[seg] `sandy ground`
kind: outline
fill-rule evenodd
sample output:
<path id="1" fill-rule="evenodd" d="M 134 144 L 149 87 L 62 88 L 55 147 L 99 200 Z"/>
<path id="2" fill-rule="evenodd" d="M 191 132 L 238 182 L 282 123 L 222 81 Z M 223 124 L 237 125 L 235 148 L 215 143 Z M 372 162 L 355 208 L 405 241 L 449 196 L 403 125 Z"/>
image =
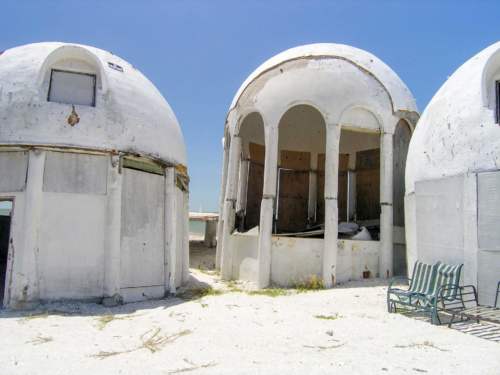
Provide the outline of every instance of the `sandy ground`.
<path id="1" fill-rule="evenodd" d="M 417 374 L 500 374 L 500 344 L 441 326 L 437 328 L 425 321 L 386 312 L 384 283 L 378 281 L 354 282 L 329 290 L 303 292 L 288 291 L 286 295 L 272 297 L 233 290 L 246 286 L 222 283 L 209 271 L 193 270 L 193 287 L 210 285 L 225 292 L 191 300 L 176 298 L 124 305 L 116 308 L 107 308 L 92 304 L 53 304 L 45 306 L 35 313 L 0 312 L 0 375 L 15 374 L 169 374 L 183 373 L 212 374 Z"/>

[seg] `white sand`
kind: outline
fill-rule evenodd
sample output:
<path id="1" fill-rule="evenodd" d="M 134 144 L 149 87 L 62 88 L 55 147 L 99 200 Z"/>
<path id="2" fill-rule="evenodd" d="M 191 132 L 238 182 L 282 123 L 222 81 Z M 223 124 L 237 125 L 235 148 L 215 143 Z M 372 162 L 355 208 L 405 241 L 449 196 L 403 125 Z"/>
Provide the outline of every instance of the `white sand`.
<path id="1" fill-rule="evenodd" d="M 79 311 L 78 315 L 68 316 L 52 315 L 29 319 L 20 317 L 11 312 L 0 313 L 0 374 L 162 374 L 177 373 L 216 374 L 433 374 L 500 374 L 500 344 L 449 329 L 445 326 L 437 327 L 425 322 L 395 314 L 387 314 L 385 304 L 385 287 L 371 283 L 355 283 L 329 290 L 276 297 L 256 296 L 234 292 L 187 302 L 176 298 L 166 300 L 131 304 L 111 309 L 91 304 L 54 304 L 49 308 Z M 117 319 L 103 326 L 99 320 L 105 314 L 113 314 Z M 151 346 L 155 353 L 145 347 L 145 342 L 157 332 L 152 340 L 163 341 Z M 210 277 L 199 272 L 194 274 L 198 280 L 214 283 Z M 94 356 L 102 352 L 120 353 L 103 359 Z M 318 319 L 317 315 L 338 316 L 333 320 Z"/>

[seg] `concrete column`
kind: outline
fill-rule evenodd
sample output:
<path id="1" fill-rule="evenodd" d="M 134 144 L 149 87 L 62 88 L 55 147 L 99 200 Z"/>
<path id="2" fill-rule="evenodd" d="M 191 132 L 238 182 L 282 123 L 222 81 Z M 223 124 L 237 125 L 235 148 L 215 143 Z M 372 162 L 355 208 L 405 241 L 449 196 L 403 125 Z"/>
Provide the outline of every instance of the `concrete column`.
<path id="1" fill-rule="evenodd" d="M 379 265 L 379 277 L 386 278 L 392 277 L 393 271 L 393 134 L 389 133 L 381 133 L 380 164 L 380 202 L 381 206 L 380 227 L 380 242 Z"/>
<path id="2" fill-rule="evenodd" d="M 331 123 L 333 124 L 327 124 L 326 141 L 325 166 L 325 187 L 324 191 L 325 207 L 325 229 L 324 240 L 323 265 L 322 269 L 324 286 L 328 288 L 334 286 L 337 281 L 337 254 L 338 250 L 337 246 L 338 232 L 338 201 L 337 203 L 338 189 L 339 149 L 340 125 Z"/>
<path id="3" fill-rule="evenodd" d="M 204 245 L 210 248 L 214 247 L 216 244 L 216 237 L 217 221 L 206 221 L 205 224 Z"/>
<path id="4" fill-rule="evenodd" d="M 236 210 L 238 212 L 242 210 L 246 210 L 246 206 L 247 190 L 248 183 L 249 161 L 247 160 L 241 160 L 239 170 L 239 182 L 237 199 Z"/>
<path id="5" fill-rule="evenodd" d="M 223 227 L 223 221 L 222 219 L 224 206 L 225 196 L 227 181 L 227 174 L 229 158 L 229 148 L 224 148 L 223 157 L 223 168 L 221 180 L 221 187 L 219 201 L 219 219 L 217 225 L 216 265 L 216 269 L 220 270 L 222 249 Z"/>
<path id="6" fill-rule="evenodd" d="M 260 211 L 259 238 L 258 243 L 258 271 L 257 284 L 258 288 L 265 288 L 270 284 L 271 274 L 271 259 L 272 233 L 274 218 L 274 210 L 276 195 L 277 172 L 278 160 L 278 136 L 279 132 L 277 127 L 270 127 L 266 129 L 267 137 L 266 144 L 264 174 L 263 193 Z"/>
<path id="7" fill-rule="evenodd" d="M 311 223 L 315 221 L 316 214 L 317 200 L 318 199 L 317 194 L 317 169 L 318 153 L 311 153 L 311 163 L 310 167 L 311 171 L 309 173 L 309 184 L 308 207 L 308 218 Z"/>
<path id="8" fill-rule="evenodd" d="M 176 186 L 176 176 L 175 167 L 167 167 L 165 170 L 165 218 L 164 222 L 165 228 L 165 273 L 164 275 L 165 279 L 164 283 L 166 291 L 168 291 L 174 295 L 176 292 L 176 286 L 177 276 L 176 272 L 177 254 L 177 235 L 178 231 L 177 224 L 177 209 Z"/>
<path id="9" fill-rule="evenodd" d="M 239 135 L 233 135 L 230 146 L 229 160 L 227 176 L 227 181 L 226 190 L 223 213 L 223 229 L 221 255 L 221 278 L 227 280 L 231 279 L 232 275 L 232 271 L 233 249 L 229 248 L 229 241 L 231 233 L 234 230 L 236 202 L 240 161 L 241 157 L 242 142 Z"/>
<path id="10" fill-rule="evenodd" d="M 189 191 L 183 191 L 182 194 L 182 222 L 180 225 L 179 231 L 182 236 L 181 242 L 182 246 L 181 253 L 183 255 L 182 272 L 182 283 L 185 284 L 189 281 L 190 274 L 189 267 L 190 258 L 189 257 L 189 195 Z"/>
<path id="11" fill-rule="evenodd" d="M 122 200 L 122 178 L 120 160 L 120 155 L 112 155 L 110 158 L 110 164 L 108 168 L 107 185 L 106 231 L 105 246 L 105 257 L 104 261 L 105 265 L 104 274 L 104 295 L 103 304 L 107 306 L 113 306 L 122 303 L 122 298 L 120 294 L 121 280 L 120 281 L 121 263 L 121 222 Z"/>
<path id="12" fill-rule="evenodd" d="M 29 157 L 26 186 L 24 195 L 25 199 L 23 217 L 23 228 L 24 236 L 22 249 L 16 249 L 14 257 L 12 283 L 9 306 L 13 308 L 28 308 L 36 304 L 40 297 L 39 292 L 38 257 L 38 249 L 41 213 L 43 206 L 43 181 L 46 152 L 35 149 L 29 151 Z"/>

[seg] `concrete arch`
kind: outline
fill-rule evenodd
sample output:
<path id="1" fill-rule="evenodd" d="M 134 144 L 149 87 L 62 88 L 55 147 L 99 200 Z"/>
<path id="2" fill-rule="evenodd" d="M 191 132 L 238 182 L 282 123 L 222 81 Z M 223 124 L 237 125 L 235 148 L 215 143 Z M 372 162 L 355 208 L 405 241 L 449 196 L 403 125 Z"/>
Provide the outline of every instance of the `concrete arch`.
<path id="1" fill-rule="evenodd" d="M 295 100 L 289 103 L 283 107 L 279 116 L 278 127 L 279 123 L 283 117 L 287 112 L 295 107 L 301 106 L 305 106 L 310 107 L 316 111 L 320 114 L 325 124 L 326 125 L 328 117 L 328 112 L 317 103 L 314 102 L 310 100 L 304 99 L 300 99 L 302 100 Z"/>
<path id="2" fill-rule="evenodd" d="M 350 128 L 354 130 L 384 132 L 384 122 L 381 115 L 372 109 L 368 105 L 358 104 L 353 104 L 346 107 L 340 114 L 338 123 L 344 128 Z M 370 124 L 368 126 L 358 125 L 363 120 L 368 122 Z"/>
<path id="3" fill-rule="evenodd" d="M 252 86 L 252 84 L 269 73 L 288 63 L 299 60 L 310 60 L 333 59 L 342 60 L 352 65 L 364 73 L 370 76 L 379 83 L 379 84 L 388 95 L 391 105 L 391 109 L 394 114 L 397 110 L 394 104 L 394 100 L 391 93 L 381 79 L 371 71 L 357 63 L 353 60 L 342 56 L 328 55 L 317 55 L 313 56 L 301 56 L 284 60 L 260 72 L 254 77 L 252 77 L 250 81 L 244 83 L 244 84 L 233 101 L 230 110 L 236 107 L 240 99 L 244 94 L 248 88 Z"/>
<path id="4" fill-rule="evenodd" d="M 45 59 L 39 71 L 37 79 L 38 85 L 40 88 L 50 74 L 50 69 L 60 61 L 65 60 L 80 60 L 94 68 L 97 77 L 96 87 L 104 93 L 108 90 L 108 84 L 107 79 L 102 62 L 96 55 L 84 47 L 77 45 L 62 45 L 50 53 Z"/>
<path id="5" fill-rule="evenodd" d="M 496 49 L 488 58 L 485 63 L 481 73 L 481 93 L 482 105 L 486 108 L 493 109 L 492 105 L 494 105 L 495 100 L 491 100 L 495 93 L 494 86 L 491 81 L 496 78 L 500 78 L 500 43 L 496 43 L 488 48 Z"/>
<path id="6" fill-rule="evenodd" d="M 249 120 L 249 116 L 256 116 L 260 117 L 261 120 L 265 125 L 264 116 L 259 110 L 254 107 L 248 107 L 238 113 L 238 118 L 236 124 L 235 123 L 234 135 L 239 135 L 242 127 L 245 123 L 245 122 Z"/>

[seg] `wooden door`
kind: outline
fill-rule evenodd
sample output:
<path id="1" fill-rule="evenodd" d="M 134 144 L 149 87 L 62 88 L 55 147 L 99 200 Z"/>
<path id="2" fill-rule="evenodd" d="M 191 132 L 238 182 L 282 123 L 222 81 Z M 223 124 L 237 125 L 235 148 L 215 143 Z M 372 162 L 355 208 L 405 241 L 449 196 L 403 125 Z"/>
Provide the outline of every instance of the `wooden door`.
<path id="1" fill-rule="evenodd" d="M 278 200 L 278 208 L 277 229 L 278 233 L 302 231 L 306 228 L 308 213 L 309 179 L 310 163 L 310 153 L 306 152 L 302 152 L 282 150 L 280 154 L 281 158 L 281 166 L 278 172 L 279 185 Z"/>

